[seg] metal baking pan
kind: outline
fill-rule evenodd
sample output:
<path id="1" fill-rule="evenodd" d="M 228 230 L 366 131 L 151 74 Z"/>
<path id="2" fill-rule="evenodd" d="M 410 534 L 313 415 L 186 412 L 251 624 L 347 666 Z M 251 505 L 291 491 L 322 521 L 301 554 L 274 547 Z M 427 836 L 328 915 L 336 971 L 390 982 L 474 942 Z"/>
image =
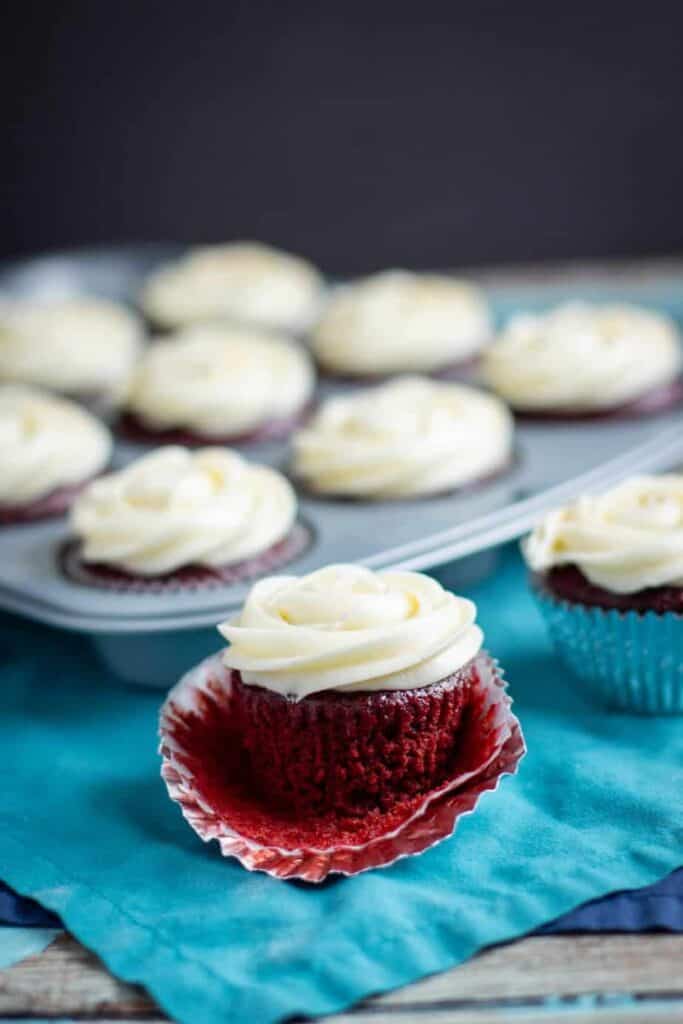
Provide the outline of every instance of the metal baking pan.
<path id="1" fill-rule="evenodd" d="M 534 423 L 517 425 L 516 464 L 507 474 L 477 489 L 444 497 L 373 503 L 319 499 L 300 494 L 300 516 L 312 532 L 309 548 L 280 571 L 303 574 L 329 562 L 356 561 L 374 567 L 434 568 L 452 559 L 481 552 L 525 531 L 543 510 L 595 486 L 606 486 L 633 472 L 666 469 L 683 460 L 683 410 L 652 418 L 568 423 Z M 204 637 L 197 653 L 205 651 L 215 623 L 240 605 L 250 584 L 164 594 L 115 593 L 79 585 L 62 576 L 57 553 L 69 535 L 65 519 L 57 522 L 3 528 L 0 532 L 0 607 L 57 626 L 98 635 L 102 651 L 108 646 L 110 660 L 123 650 L 119 639 L 124 633 L 130 662 L 133 636 L 165 638 L 165 654 L 169 654 L 168 633 L 183 631 Z M 0 267 L 0 296 L 62 297 L 82 293 L 97 294 L 133 304 L 143 275 L 181 251 L 178 246 L 141 246 L 87 250 L 25 260 Z M 562 278 L 524 279 L 518 274 L 481 277 L 499 322 L 516 309 L 542 308 L 569 298 L 620 299 L 645 304 L 683 320 L 683 266 L 669 265 L 666 269 Z M 246 445 L 242 450 L 249 458 L 286 468 L 288 442 Z M 146 449 L 142 446 L 117 442 L 114 461 L 121 465 Z"/>

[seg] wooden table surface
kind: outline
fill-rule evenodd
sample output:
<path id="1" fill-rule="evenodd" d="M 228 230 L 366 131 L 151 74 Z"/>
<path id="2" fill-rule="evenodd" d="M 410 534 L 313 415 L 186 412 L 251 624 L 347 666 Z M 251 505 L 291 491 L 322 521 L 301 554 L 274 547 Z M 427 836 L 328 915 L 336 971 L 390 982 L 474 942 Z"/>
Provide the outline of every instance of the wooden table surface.
<path id="1" fill-rule="evenodd" d="M 658 935 L 595 935 L 534 937 L 486 951 L 461 966 L 374 999 L 368 999 L 346 1012 L 324 1019 L 331 1024 L 491 1024 L 502 1021 L 547 1024 L 651 1024 L 679 1024 L 683 1019 L 683 936 Z M 0 972 L 0 1021 L 64 1018 L 87 1022 L 153 1022 L 167 1019 L 141 988 L 116 981 L 75 939 L 60 935 L 45 952 Z"/>

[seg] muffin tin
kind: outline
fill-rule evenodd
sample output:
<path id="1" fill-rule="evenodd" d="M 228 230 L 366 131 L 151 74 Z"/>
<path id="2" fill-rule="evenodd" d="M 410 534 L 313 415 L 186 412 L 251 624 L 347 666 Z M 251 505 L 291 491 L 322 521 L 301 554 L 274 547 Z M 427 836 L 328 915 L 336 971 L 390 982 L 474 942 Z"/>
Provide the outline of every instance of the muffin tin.
<path id="1" fill-rule="evenodd" d="M 633 472 L 666 469 L 683 460 L 683 414 L 682 410 L 649 419 L 518 424 L 515 465 L 496 480 L 462 493 L 442 497 L 372 503 L 316 498 L 300 494 L 300 517 L 313 533 L 309 548 L 280 571 L 303 574 L 329 562 L 356 561 L 373 567 L 434 568 L 458 557 L 484 551 L 509 538 L 520 535 L 546 509 L 593 487 L 606 486 Z M 240 606 L 250 583 L 154 595 L 109 592 L 83 586 L 66 580 L 58 566 L 58 551 L 69 535 L 65 520 L 4 528 L 0 533 L 0 607 L 55 626 L 92 634 L 109 665 L 129 680 L 171 684 L 183 670 L 221 644 L 213 625 Z M 0 269 L 0 296 L 56 297 L 86 292 L 132 303 L 143 275 L 179 253 L 179 247 L 142 246 L 76 252 L 13 263 Z M 666 311 L 683 320 L 683 267 L 666 271 L 533 283 L 499 277 L 486 288 L 498 321 L 516 309 L 538 309 L 566 298 L 626 299 Z M 286 441 L 242 446 L 247 457 L 286 469 L 289 449 Z M 120 466 L 148 448 L 117 441 L 114 460 Z M 322 395 L 349 386 L 325 383 L 318 389 Z"/>

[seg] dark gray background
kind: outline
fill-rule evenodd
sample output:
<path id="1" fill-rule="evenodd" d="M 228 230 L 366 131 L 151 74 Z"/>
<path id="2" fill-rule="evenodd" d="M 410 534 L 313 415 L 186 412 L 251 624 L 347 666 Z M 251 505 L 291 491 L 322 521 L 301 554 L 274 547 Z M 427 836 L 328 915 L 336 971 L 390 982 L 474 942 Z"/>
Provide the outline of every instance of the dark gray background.
<path id="1" fill-rule="evenodd" d="M 3 139 L 3 223 L 0 255 L 112 240 L 217 240 L 238 236 L 256 236 L 307 254 L 332 272 L 365 271 L 385 264 L 442 265 L 683 250 L 683 139 L 681 129 L 683 4 L 616 4 L 495 2 L 390 4 L 185 2 L 12 2 L 2 64 Z"/>

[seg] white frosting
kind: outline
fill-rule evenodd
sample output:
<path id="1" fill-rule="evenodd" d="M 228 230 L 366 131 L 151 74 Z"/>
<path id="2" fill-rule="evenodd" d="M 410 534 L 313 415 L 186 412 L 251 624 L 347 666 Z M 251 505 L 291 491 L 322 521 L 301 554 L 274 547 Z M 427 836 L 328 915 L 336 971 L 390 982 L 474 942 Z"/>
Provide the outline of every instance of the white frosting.
<path id="1" fill-rule="evenodd" d="M 484 374 L 490 386 L 514 407 L 532 410 L 582 410 L 609 409 L 637 398 L 652 389 L 671 382 L 681 370 L 682 354 L 677 330 L 670 320 L 647 310 L 625 305 L 597 306 L 572 302 L 545 314 L 514 316 L 499 339 L 487 352 L 484 364 Z"/>
<path id="2" fill-rule="evenodd" d="M 374 572 L 354 565 L 335 565 L 300 578 L 289 576 L 267 578 L 253 585 L 240 615 L 218 627 L 230 644 L 224 655 L 225 665 L 240 671 L 243 681 L 298 700 L 323 690 L 363 691 L 415 689 L 434 684 L 464 666 L 479 652 L 484 635 L 475 623 L 476 607 L 472 602 L 445 591 L 437 581 L 416 572 Z"/>
<path id="3" fill-rule="evenodd" d="M 406 271 L 386 271 L 341 288 L 332 295 L 312 338 L 312 346 L 318 360 L 326 369 L 339 374 L 364 376 L 411 372 L 431 372 L 473 356 L 482 348 L 491 332 L 491 321 L 483 293 L 475 286 L 446 276 L 410 273 Z"/>
<path id="4" fill-rule="evenodd" d="M 374 388 L 328 399 L 306 427 L 294 436 L 294 472 L 309 488 L 321 493 L 378 499 L 417 496 L 447 491 L 495 473 L 510 461 L 513 436 L 512 416 L 497 398 L 462 385 L 408 376 Z"/>
<path id="5" fill-rule="evenodd" d="M 270 329 L 280 329 L 298 332 L 308 327 L 317 313 L 322 293 L 323 279 L 311 264 L 302 259 L 258 243 L 237 242 L 191 249 L 182 260 L 163 267 L 148 279 L 142 294 L 142 306 L 149 317 L 161 326 L 178 327 L 200 321 L 225 319 Z"/>
<path id="6" fill-rule="evenodd" d="M 524 555 L 530 567 L 537 572 L 545 572 L 560 565 L 575 564 L 593 584 L 616 593 L 633 593 L 649 587 L 668 586 L 683 587 L 683 475 L 672 475 L 633 477 L 603 495 L 582 497 L 576 503 L 550 513 L 523 542 Z"/>
<path id="7" fill-rule="evenodd" d="M 171 339 L 157 342 L 148 349 L 133 376 L 126 405 L 145 424 L 153 429 L 183 428 L 207 437 L 238 436 L 273 420 L 289 417 L 302 409 L 313 393 L 314 375 L 308 355 L 299 347 L 280 337 L 215 325 L 189 328 Z"/>
<path id="8" fill-rule="evenodd" d="M 140 352 L 142 340 L 142 328 L 138 318 L 124 307 L 102 299 L 78 298 L 67 300 L 44 302 L 13 301 L 0 303 L 0 380 L 29 384 L 72 394 L 106 391 L 116 396 L 123 387 Z"/>
<path id="9" fill-rule="evenodd" d="M 96 418 L 74 403 L 27 387 L 7 385 L 0 387 L 0 505 L 21 506 L 42 498 L 61 488 L 82 483 L 103 469 L 109 460 L 111 452 L 111 439 L 108 431 Z"/>
<path id="10" fill-rule="evenodd" d="M 72 508 L 72 524 L 83 545 L 83 560 L 115 565 L 138 575 L 151 576 L 163 574 L 187 565 L 218 567 L 243 560 L 267 549 L 288 535 L 296 516 L 296 497 L 286 478 L 273 469 L 248 462 L 227 449 L 207 448 L 193 452 L 171 445 L 156 450 L 120 471 L 101 478 L 89 486 Z"/>

